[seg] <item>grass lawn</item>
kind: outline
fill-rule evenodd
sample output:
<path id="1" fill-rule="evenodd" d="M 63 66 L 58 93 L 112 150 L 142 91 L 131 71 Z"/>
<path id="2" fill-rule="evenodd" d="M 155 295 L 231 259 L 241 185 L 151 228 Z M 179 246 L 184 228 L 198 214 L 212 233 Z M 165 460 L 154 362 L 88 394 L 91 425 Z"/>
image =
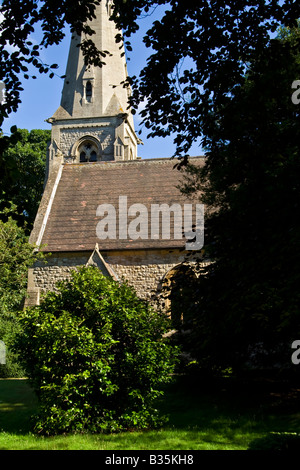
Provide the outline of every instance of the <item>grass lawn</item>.
<path id="1" fill-rule="evenodd" d="M 161 410 L 169 416 L 169 424 L 164 428 L 156 431 L 138 432 L 131 432 L 113 435 L 76 435 L 45 438 L 32 434 L 30 417 L 37 409 L 37 402 L 33 393 L 25 379 L 0 379 L 0 450 L 246 450 L 253 441 L 264 437 L 270 432 L 300 432 L 300 388 L 266 379 L 262 380 L 238 381 L 228 378 L 208 382 L 179 376 L 176 382 L 167 388 L 165 396 L 160 404 Z"/>

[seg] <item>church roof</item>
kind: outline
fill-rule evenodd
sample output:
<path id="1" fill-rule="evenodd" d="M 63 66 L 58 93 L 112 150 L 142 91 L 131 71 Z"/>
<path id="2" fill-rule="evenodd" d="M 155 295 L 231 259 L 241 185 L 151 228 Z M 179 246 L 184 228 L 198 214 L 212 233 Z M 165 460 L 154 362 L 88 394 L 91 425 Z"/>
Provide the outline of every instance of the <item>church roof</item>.
<path id="1" fill-rule="evenodd" d="M 108 250 L 184 248 L 185 244 L 184 238 L 175 240 L 172 229 L 170 239 L 163 239 L 161 235 L 152 239 L 150 232 L 151 204 L 166 204 L 170 206 L 175 203 L 181 204 L 182 209 L 184 203 L 192 204 L 191 200 L 186 198 L 177 187 L 183 179 L 183 173 L 173 168 L 176 160 L 164 159 L 154 159 L 152 160 L 137 160 L 122 162 L 117 161 L 79 164 L 64 164 L 62 170 L 59 181 L 53 184 L 51 195 L 46 203 L 42 201 L 43 214 L 43 223 L 39 223 L 39 227 L 35 227 L 35 233 L 39 232 L 39 241 L 45 246 L 42 250 L 51 252 L 84 251 L 92 251 L 98 243 L 100 252 Z M 144 237 L 135 239 L 129 236 L 122 240 L 118 231 L 120 210 L 124 218 L 124 200 L 128 209 L 134 204 L 142 204 L 148 212 L 149 230 L 148 240 Z M 97 225 L 103 218 L 97 208 L 101 206 L 103 215 L 104 204 L 110 204 L 116 211 L 117 235 L 114 239 L 100 239 L 97 233 Z M 141 206 L 133 206 L 134 217 L 127 214 L 128 224 L 139 216 L 139 212 L 135 211 Z M 191 160 L 199 165 L 203 163 L 202 157 Z M 120 209 L 120 197 L 122 197 L 123 209 Z M 111 219 L 105 219 L 110 223 Z"/>

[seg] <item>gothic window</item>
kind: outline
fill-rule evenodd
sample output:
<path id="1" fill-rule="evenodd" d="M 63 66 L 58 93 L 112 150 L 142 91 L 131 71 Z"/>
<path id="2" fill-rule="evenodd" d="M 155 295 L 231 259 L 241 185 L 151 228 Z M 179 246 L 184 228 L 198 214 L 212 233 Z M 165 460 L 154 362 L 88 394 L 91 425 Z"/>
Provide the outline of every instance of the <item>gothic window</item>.
<path id="1" fill-rule="evenodd" d="M 78 152 L 80 160 L 80 163 L 89 162 L 96 162 L 100 159 L 100 155 L 98 147 L 96 143 L 91 141 L 83 141 L 78 148 Z"/>
<path id="2" fill-rule="evenodd" d="M 93 87 L 91 81 L 88 81 L 86 85 L 86 98 L 87 102 L 91 102 L 92 101 L 93 91 Z"/>

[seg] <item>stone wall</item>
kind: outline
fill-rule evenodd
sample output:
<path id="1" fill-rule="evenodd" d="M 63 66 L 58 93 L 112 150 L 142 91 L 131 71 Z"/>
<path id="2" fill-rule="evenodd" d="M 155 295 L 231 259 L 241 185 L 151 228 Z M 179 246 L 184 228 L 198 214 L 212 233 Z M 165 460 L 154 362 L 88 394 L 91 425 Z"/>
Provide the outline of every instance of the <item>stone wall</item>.
<path id="1" fill-rule="evenodd" d="M 184 261 L 184 255 L 178 250 L 174 250 L 170 251 L 166 250 L 137 250 L 128 252 L 112 252 L 104 256 L 107 261 L 119 278 L 123 278 L 127 280 L 129 284 L 133 286 L 140 297 L 149 300 L 160 290 L 164 277 L 168 271 L 180 263 Z"/>
<path id="2" fill-rule="evenodd" d="M 75 254 L 71 254 L 64 253 L 57 255 L 53 255 L 47 259 L 47 264 L 38 262 L 33 269 L 33 275 L 35 287 L 39 289 L 41 293 L 51 290 L 55 290 L 55 286 L 58 281 L 61 281 L 69 278 L 72 270 L 79 266 L 85 265 L 89 258 L 89 254 L 87 253 L 81 255 Z"/>
<path id="3" fill-rule="evenodd" d="M 71 151 L 75 143 L 87 135 L 99 139 L 101 143 L 102 160 L 106 160 L 109 156 L 114 154 L 114 129 L 109 126 L 95 127 L 95 126 L 80 128 L 76 128 L 70 126 L 70 128 L 61 128 L 60 145 L 60 149 L 63 154 L 67 156 L 71 155 Z"/>
<path id="4" fill-rule="evenodd" d="M 170 270 L 180 263 L 184 261 L 184 254 L 178 250 L 125 250 L 123 251 L 114 251 L 101 253 L 104 259 L 120 280 L 125 279 L 130 285 L 134 287 L 138 295 L 144 299 L 151 300 L 154 294 L 160 290 L 164 277 Z M 27 305 L 37 304 L 42 294 L 47 291 L 54 290 L 57 282 L 68 278 L 72 270 L 87 264 L 92 254 L 91 252 L 85 252 L 81 253 L 64 253 L 54 254 L 49 257 L 46 264 L 39 262 L 30 270 L 29 274 L 28 291 L 29 297 L 27 301 Z"/>

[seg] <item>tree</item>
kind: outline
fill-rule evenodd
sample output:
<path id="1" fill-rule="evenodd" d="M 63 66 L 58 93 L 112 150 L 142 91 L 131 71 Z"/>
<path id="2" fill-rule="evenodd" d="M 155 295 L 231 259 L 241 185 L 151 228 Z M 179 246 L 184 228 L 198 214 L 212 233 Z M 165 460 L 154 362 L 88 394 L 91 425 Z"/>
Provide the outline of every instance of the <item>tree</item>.
<path id="1" fill-rule="evenodd" d="M 15 376 L 23 372 L 18 363 L 16 356 L 12 350 L 12 345 L 16 333 L 19 327 L 17 319 L 18 313 L 23 307 L 26 295 L 28 268 L 33 264 L 36 259 L 41 259 L 44 255 L 33 253 L 33 246 L 28 243 L 28 239 L 23 228 L 19 227 L 17 223 L 13 218 L 8 216 L 6 223 L 0 220 L 0 340 L 4 342 L 7 348 L 7 361 L 6 365 L 1 367 L 1 376 Z M 7 216 L 7 212 L 11 213 L 15 210 L 12 208 L 5 211 Z"/>
<path id="2" fill-rule="evenodd" d="M 0 106 L 0 127 L 5 117 L 12 112 L 16 111 L 21 100 L 20 95 L 23 89 L 20 79 L 22 75 L 26 80 L 30 77 L 37 78 L 33 71 L 44 74 L 48 74 L 52 79 L 58 64 L 44 64 L 40 57 L 40 53 L 43 49 L 53 45 L 58 45 L 65 36 L 64 26 L 69 25 L 73 34 L 83 34 L 81 46 L 87 61 L 101 67 L 105 53 L 97 50 L 90 37 L 93 33 L 86 21 L 94 17 L 95 7 L 102 0 L 45 0 L 41 2 L 36 0 L 2 0 L 0 10 L 1 19 L 0 28 L 0 59 L 1 63 L 0 72 L 0 81 L 4 81 L 6 92 L 6 99 Z M 40 42 L 33 45 L 31 37 L 38 27 L 41 27 L 42 34 Z"/>
<path id="3" fill-rule="evenodd" d="M 128 37 L 139 28 L 139 20 L 159 6 L 164 10 L 161 21 L 155 21 L 143 39 L 146 45 L 153 51 L 145 68 L 141 73 L 138 81 L 131 79 L 133 86 L 132 104 L 137 107 L 141 101 L 146 101 L 146 106 L 143 112 L 145 126 L 150 129 L 152 136 L 166 135 L 175 132 L 179 155 L 185 154 L 193 141 L 205 135 L 206 116 L 212 105 L 209 98 L 214 97 L 213 103 L 217 103 L 233 89 L 243 78 L 245 67 L 252 55 L 260 52 L 269 42 L 271 33 L 281 26 L 292 26 L 300 16 L 300 4 L 292 0 L 241 1 L 203 0 L 198 2 L 171 0 L 114 0 L 113 18 L 119 27 L 124 29 L 124 36 Z M 42 0 L 26 0 L 21 3 L 17 0 L 3 0 L 0 11 L 2 16 L 0 46 L 0 79 L 6 84 L 6 102 L 2 103 L 0 117 L 17 110 L 22 89 L 20 75 L 29 78 L 31 66 L 41 72 L 54 76 L 57 64 L 47 65 L 40 60 L 41 50 L 52 45 L 58 45 L 64 37 L 64 26 L 69 25 L 73 34 L 83 33 L 81 46 L 87 63 L 103 67 L 107 51 L 98 51 L 94 45 L 92 32 L 85 21 L 95 16 L 95 8 L 102 0 Z M 42 30 L 42 38 L 38 44 L 33 45 L 30 37 L 39 25 Z M 117 36 L 117 42 L 122 40 L 121 31 Z M 130 48 L 127 40 L 124 45 Z"/>
<path id="4" fill-rule="evenodd" d="M 4 141 L 0 155 L 0 185 L 1 189 L 0 198 L 2 208 L 8 206 L 11 202 L 16 206 L 17 212 L 15 211 L 13 215 L 15 218 L 18 213 L 18 219 L 23 225 L 25 220 L 27 233 L 32 227 L 42 194 L 45 180 L 47 146 L 50 139 L 50 131 L 46 130 L 34 130 L 30 131 L 23 129 L 15 129 L 10 137 L 1 137 Z M 4 213 L 1 218 L 5 217 Z"/>
<path id="5" fill-rule="evenodd" d="M 176 134 L 177 156 L 185 157 L 192 143 L 203 139 L 207 133 L 207 116 L 215 111 L 237 87 L 244 82 L 245 74 L 249 61 L 263 51 L 271 41 L 271 37 L 279 26 L 294 26 L 300 15 L 300 7 L 299 2 L 287 0 L 258 1 L 250 0 L 236 1 L 212 0 L 201 0 L 197 2 L 172 0 L 126 0 L 115 0 L 115 22 L 124 29 L 124 36 L 129 36 L 138 29 L 140 18 L 158 6 L 165 6 L 161 21 L 155 21 L 144 37 L 144 42 L 151 52 L 146 65 L 139 77 L 132 77 L 132 104 L 136 108 L 141 101 L 146 105 L 141 113 L 145 127 L 149 129 L 151 137 Z"/>
<path id="6" fill-rule="evenodd" d="M 155 22 L 144 37 L 145 44 L 153 49 L 146 66 L 138 78 L 132 80 L 133 93 L 132 102 L 135 107 L 144 100 L 143 122 L 152 137 L 176 134 L 177 154 L 186 165 L 188 151 L 192 143 L 200 139 L 207 158 L 204 170 L 197 171 L 190 163 L 187 167 L 188 182 L 185 190 L 202 191 L 201 200 L 207 207 L 205 225 L 205 252 L 213 262 L 207 272 L 193 282 L 193 290 L 199 294 L 194 303 L 195 321 L 194 351 L 202 363 L 220 367 L 245 365 L 250 356 L 250 349 L 262 343 L 264 348 L 271 353 L 269 363 L 290 364 L 290 343 L 299 327 L 299 298 L 297 286 L 299 279 L 299 220 L 297 208 L 299 197 L 299 110 L 291 101 L 293 82 L 299 78 L 299 35 L 297 31 L 279 41 L 276 37 L 279 27 L 295 28 L 299 17 L 299 3 L 288 1 L 239 2 L 207 1 L 195 2 L 133 1 L 122 4 L 121 0 L 116 0 L 116 20 L 124 29 L 127 37 L 138 28 L 138 19 L 153 7 L 163 5 L 166 9 L 160 21 Z"/>
<path id="7" fill-rule="evenodd" d="M 162 385 L 170 380 L 176 359 L 176 350 L 168 344 L 168 339 L 163 336 L 168 330 L 169 324 L 165 315 L 157 313 L 146 303 L 138 298 L 135 292 L 125 283 L 120 283 L 103 276 L 97 268 L 91 267 L 73 271 L 71 279 L 59 285 L 56 293 L 49 292 L 43 299 L 41 305 L 25 311 L 21 317 L 22 332 L 17 342 L 17 350 L 22 358 L 26 370 L 40 400 L 40 414 L 35 423 L 35 429 L 45 434 L 55 434 L 65 432 L 112 432 L 135 428 L 142 429 L 159 425 L 162 421 L 156 408 L 157 399 L 162 395 Z"/>
<path id="8" fill-rule="evenodd" d="M 208 274 L 199 278 L 194 287 L 199 294 L 195 317 L 195 340 L 198 359 L 206 358 L 209 365 L 224 367 L 233 366 L 238 368 L 250 362 L 251 355 L 262 366 L 274 367 L 276 363 L 286 367 L 291 366 L 291 345 L 300 330 L 299 291 L 300 273 L 299 269 L 300 223 L 299 211 L 300 187 L 299 107 L 292 102 L 292 83 L 300 74 L 300 60 L 299 55 L 300 33 L 298 28 L 290 32 L 282 34 L 257 56 L 248 69 L 244 84 L 236 88 L 223 104 L 208 116 L 206 141 L 208 150 L 205 167 L 199 172 L 194 168 L 189 168 L 190 179 L 184 189 L 195 192 L 195 187 L 202 188 L 202 201 L 207 204 L 206 223 L 206 254 L 213 262 L 208 270 Z"/>

